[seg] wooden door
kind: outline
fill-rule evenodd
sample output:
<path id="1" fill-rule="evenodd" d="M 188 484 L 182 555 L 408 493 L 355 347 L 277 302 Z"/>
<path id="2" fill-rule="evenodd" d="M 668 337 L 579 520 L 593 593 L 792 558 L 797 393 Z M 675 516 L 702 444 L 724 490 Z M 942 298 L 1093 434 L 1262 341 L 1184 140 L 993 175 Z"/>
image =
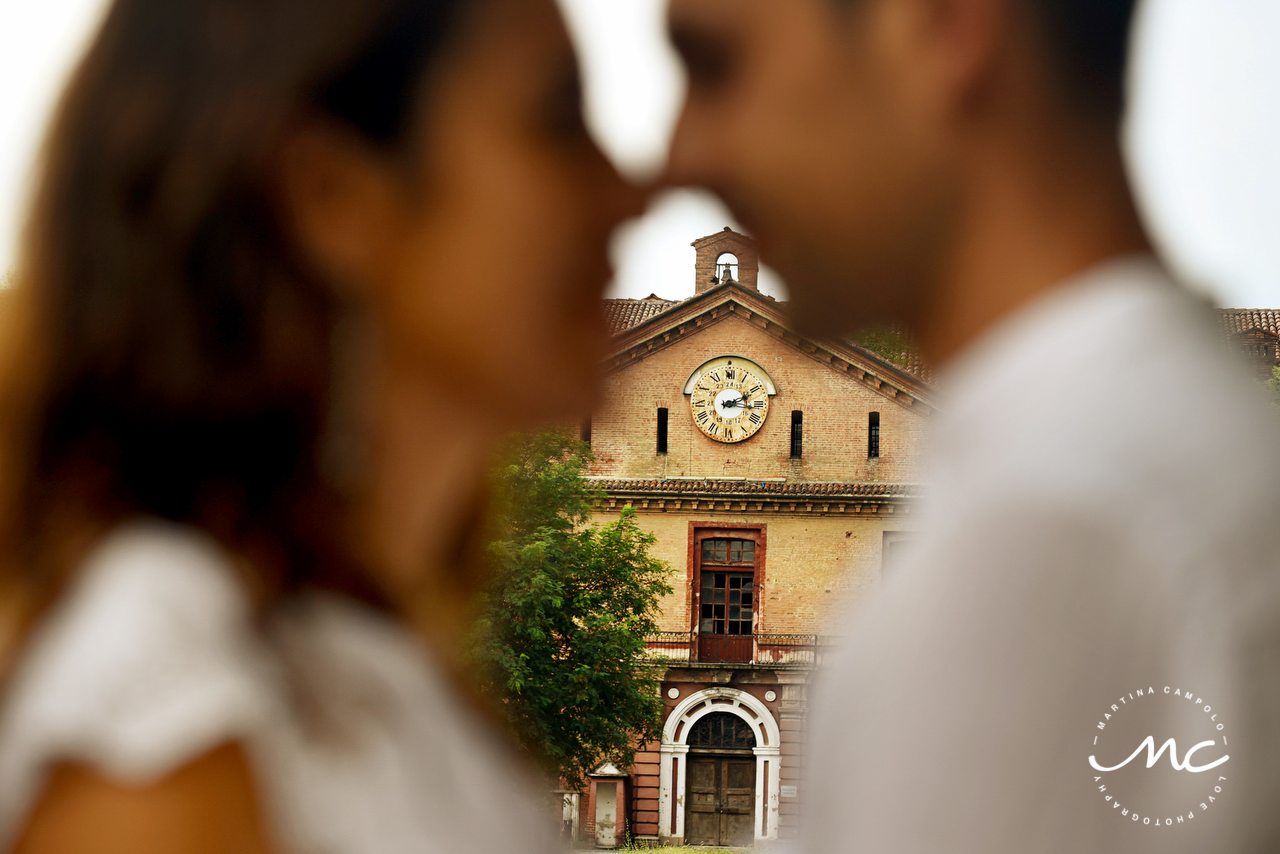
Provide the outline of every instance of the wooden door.
<path id="1" fill-rule="evenodd" d="M 699 661 L 747 663 L 753 660 L 753 638 L 756 610 L 755 593 L 757 548 L 754 539 L 728 536 L 706 536 L 699 541 L 696 598 Z"/>
<path id="2" fill-rule="evenodd" d="M 685 834 L 688 844 L 712 846 L 750 846 L 754 840 L 754 815 L 756 764 L 754 757 L 699 756 L 695 754 L 689 756 L 686 780 L 687 809 Z"/>
<path id="3" fill-rule="evenodd" d="M 721 845 L 732 846 L 750 846 L 754 841 L 754 809 L 756 782 L 756 762 L 754 756 L 747 758 L 721 759 Z"/>
<path id="4" fill-rule="evenodd" d="M 752 659 L 754 586 L 752 573 L 716 571 L 704 569 L 701 574 L 699 641 L 699 661 L 749 663 Z"/>

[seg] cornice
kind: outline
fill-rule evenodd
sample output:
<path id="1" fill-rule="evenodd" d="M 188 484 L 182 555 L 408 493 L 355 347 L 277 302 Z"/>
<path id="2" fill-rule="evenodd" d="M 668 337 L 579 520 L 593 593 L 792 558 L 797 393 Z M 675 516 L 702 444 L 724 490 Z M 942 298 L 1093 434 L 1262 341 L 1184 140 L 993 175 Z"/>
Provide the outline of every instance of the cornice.
<path id="1" fill-rule="evenodd" d="M 682 512 L 702 515 L 756 513 L 767 515 L 789 515 L 796 514 L 870 517 L 909 516 L 922 491 L 918 484 L 863 484 L 826 482 L 810 483 L 776 483 L 760 481 L 603 479 L 592 479 L 607 493 L 600 510 L 619 510 L 628 504 L 641 512 Z"/>

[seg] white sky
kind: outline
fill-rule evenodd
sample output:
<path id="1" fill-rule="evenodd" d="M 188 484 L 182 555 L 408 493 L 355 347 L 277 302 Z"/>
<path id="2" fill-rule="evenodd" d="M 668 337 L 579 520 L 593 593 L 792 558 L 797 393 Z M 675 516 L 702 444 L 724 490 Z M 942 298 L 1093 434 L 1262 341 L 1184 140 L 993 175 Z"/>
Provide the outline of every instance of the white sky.
<path id="1" fill-rule="evenodd" d="M 1167 254 L 1187 278 L 1215 294 L 1222 304 L 1239 307 L 1280 307 L 1280 50 L 1280 4 L 1273 0 L 1148 0 L 1136 41 L 1134 109 L 1127 137 L 1135 176 L 1150 224 Z M 678 66 L 661 36 L 664 0 L 562 0 L 587 68 L 589 121 L 604 148 L 626 173 L 648 176 L 659 170 L 683 86 Z M 104 0 L 0 0 L 0 274 L 11 266 L 33 158 L 54 98 L 102 11 Z M 621 230 L 613 243 L 618 273 L 613 296 L 682 298 L 693 293 L 693 240 L 734 223 L 723 206 L 707 194 L 679 191 L 658 197 L 647 216 Z M 782 297 L 786 291 L 776 276 L 766 271 L 761 288 Z"/>

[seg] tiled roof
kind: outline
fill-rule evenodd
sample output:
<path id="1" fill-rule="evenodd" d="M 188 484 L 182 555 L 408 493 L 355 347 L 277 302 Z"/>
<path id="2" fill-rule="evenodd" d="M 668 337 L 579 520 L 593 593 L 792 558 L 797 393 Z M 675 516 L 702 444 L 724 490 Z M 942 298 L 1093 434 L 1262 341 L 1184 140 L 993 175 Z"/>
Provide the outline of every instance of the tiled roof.
<path id="1" fill-rule="evenodd" d="M 666 300 L 653 295 L 642 299 L 606 299 L 606 314 L 611 334 L 619 334 L 648 320 L 680 302 L 681 301 Z"/>
<path id="2" fill-rule="evenodd" d="M 665 299 L 652 295 L 643 299 L 606 299 L 606 312 L 611 334 L 619 334 L 643 323 L 677 305 L 683 301 Z M 1253 331 L 1261 331 L 1280 337 L 1280 309 L 1220 309 L 1219 314 L 1220 327 L 1225 339 Z M 846 342 L 857 349 L 893 364 L 918 380 L 930 385 L 934 380 L 933 372 L 921 359 L 919 352 L 908 344 L 901 352 L 894 352 L 892 359 L 863 344 L 851 340 Z"/>
<path id="3" fill-rule="evenodd" d="M 908 347 L 890 354 L 877 351 L 846 338 L 846 343 L 858 350 L 894 366 L 927 385 L 934 382 L 934 374 L 931 368 L 925 364 L 921 355 L 914 347 Z"/>
<path id="4" fill-rule="evenodd" d="M 1280 335 L 1280 309 L 1221 309 L 1219 313 L 1221 326 L 1224 333 L 1228 337 L 1246 332 L 1257 330 L 1268 332 L 1274 335 Z"/>
<path id="5" fill-rule="evenodd" d="M 644 299 L 605 299 L 606 315 L 611 335 L 619 335 L 684 302 L 677 300 L 667 300 L 652 294 Z M 900 353 L 895 351 L 892 358 L 851 340 L 845 340 L 845 344 L 903 371 L 920 381 L 929 384 L 933 379 L 932 371 L 924 364 L 918 352 L 911 346 L 904 347 Z"/>
<path id="6" fill-rule="evenodd" d="M 897 483 L 798 482 L 778 482 L 739 480 L 676 480 L 595 478 L 595 483 L 609 492 L 632 492 L 698 494 L 816 496 L 851 497 L 914 497 L 920 494 L 920 485 Z"/>

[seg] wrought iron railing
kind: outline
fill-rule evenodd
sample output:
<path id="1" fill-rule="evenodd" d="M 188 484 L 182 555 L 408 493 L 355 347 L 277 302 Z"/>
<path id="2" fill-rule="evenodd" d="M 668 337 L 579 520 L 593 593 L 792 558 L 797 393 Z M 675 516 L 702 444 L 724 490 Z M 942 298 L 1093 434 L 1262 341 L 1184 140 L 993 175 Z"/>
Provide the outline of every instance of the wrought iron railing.
<path id="1" fill-rule="evenodd" d="M 833 637 L 808 634 L 761 633 L 741 636 L 701 636 L 695 632 L 661 632 L 647 637 L 648 658 L 653 661 L 720 662 L 767 665 L 815 666 L 821 664 L 825 653 L 837 641 Z"/>
<path id="2" fill-rule="evenodd" d="M 819 635 L 762 633 L 755 635 L 756 656 L 755 663 L 762 664 L 781 664 L 816 665 L 820 663 L 823 640 Z"/>
<path id="3" fill-rule="evenodd" d="M 694 647 L 695 637 L 692 632 L 660 632 L 646 638 L 648 657 L 654 660 L 667 660 L 688 661 L 693 660 L 697 657 L 691 654 Z"/>

